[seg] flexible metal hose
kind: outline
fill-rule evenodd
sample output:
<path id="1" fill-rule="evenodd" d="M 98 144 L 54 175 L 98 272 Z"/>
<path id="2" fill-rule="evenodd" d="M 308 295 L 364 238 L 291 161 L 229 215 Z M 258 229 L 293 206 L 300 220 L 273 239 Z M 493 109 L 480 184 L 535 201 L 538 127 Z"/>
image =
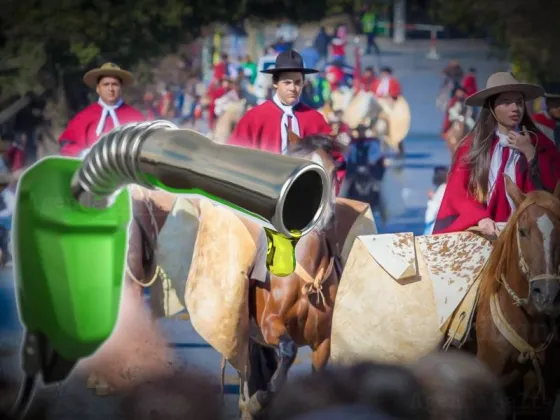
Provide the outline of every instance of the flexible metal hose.
<path id="1" fill-rule="evenodd" d="M 74 176 L 71 187 L 73 195 L 83 205 L 90 207 L 107 207 L 111 202 L 111 196 L 126 185 L 133 183 L 148 188 L 153 189 L 152 185 L 145 181 L 138 166 L 138 160 L 143 142 L 154 130 L 178 128 L 170 122 L 160 120 L 151 122 L 133 123 L 118 127 L 102 137 L 90 150 L 79 169 Z"/>

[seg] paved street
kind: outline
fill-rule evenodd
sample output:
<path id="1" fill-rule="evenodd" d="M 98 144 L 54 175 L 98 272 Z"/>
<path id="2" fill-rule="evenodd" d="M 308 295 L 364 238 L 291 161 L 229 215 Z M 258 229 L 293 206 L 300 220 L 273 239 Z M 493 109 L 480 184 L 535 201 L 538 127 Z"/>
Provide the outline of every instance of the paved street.
<path id="1" fill-rule="evenodd" d="M 448 164 L 448 152 L 438 135 L 443 116 L 435 107 L 435 98 L 441 82 L 440 72 L 449 59 L 458 58 L 465 67 L 475 66 L 479 71 L 479 86 L 484 84 L 488 74 L 504 67 L 487 58 L 487 53 L 480 45 L 470 41 L 441 43 L 440 53 L 443 59 L 434 62 L 425 58 L 429 46 L 423 41 L 411 41 L 400 47 L 392 46 L 389 41 L 380 40 L 380 46 L 384 53 L 382 59 L 383 64 L 392 66 L 403 87 L 403 91 L 411 107 L 412 125 L 410 136 L 405 140 L 406 154 L 403 172 L 390 171 L 387 182 L 391 182 L 393 192 L 405 202 L 401 214 L 391 219 L 387 226 L 379 226 L 379 230 L 388 232 L 411 231 L 418 234 L 422 232 L 426 197 L 426 192 L 430 187 L 432 172 L 434 165 Z M 161 325 L 175 348 L 181 360 L 191 366 L 196 366 L 212 375 L 219 375 L 220 356 L 198 336 L 188 321 L 178 320 L 162 320 Z M 14 293 L 10 270 L 3 270 L 0 274 L 0 332 L 1 336 L 0 359 L 0 368 L 8 372 L 17 372 L 18 366 L 17 356 L 12 351 L 19 346 L 18 322 L 13 299 Z M 65 388 L 64 396 L 56 410 L 56 418 L 63 420 L 76 419 L 76 409 L 80 403 L 84 406 L 78 410 L 81 420 L 100 418 L 118 418 L 116 412 L 116 399 L 112 397 L 93 397 L 82 382 L 71 381 Z M 234 372 L 228 369 L 227 375 L 228 411 L 231 418 L 235 417 L 236 386 Z M 310 368 L 307 351 L 302 351 L 293 372 L 307 372 Z M 372 57 L 365 57 L 362 61 L 364 66 L 374 64 Z"/>

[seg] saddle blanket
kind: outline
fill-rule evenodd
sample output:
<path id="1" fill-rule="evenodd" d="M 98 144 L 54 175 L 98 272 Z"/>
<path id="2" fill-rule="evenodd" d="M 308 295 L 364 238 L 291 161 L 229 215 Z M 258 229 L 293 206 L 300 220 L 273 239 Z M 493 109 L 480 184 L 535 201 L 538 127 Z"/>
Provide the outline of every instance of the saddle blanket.
<path id="1" fill-rule="evenodd" d="M 476 303 L 478 278 L 490 254 L 492 245 L 489 241 L 471 232 L 415 237 L 413 233 L 403 233 L 360 236 L 354 243 L 339 285 L 333 314 L 331 360 L 340 363 L 354 362 L 360 360 L 372 360 L 394 363 L 408 363 L 438 348 L 452 328 L 451 338 L 461 343 L 468 331 Z M 454 322 L 459 311 L 461 322 Z"/>
<path id="2" fill-rule="evenodd" d="M 466 295 L 481 272 L 490 254 L 492 247 L 489 241 L 471 232 L 461 232 L 452 234 L 436 235 L 428 235 L 415 237 L 413 233 L 403 233 L 376 235 L 360 237 L 372 258 L 396 281 L 408 279 L 420 275 L 424 281 L 431 281 L 440 329 L 445 324 Z M 419 252 L 426 262 L 426 272 L 419 272 L 418 263 Z"/>

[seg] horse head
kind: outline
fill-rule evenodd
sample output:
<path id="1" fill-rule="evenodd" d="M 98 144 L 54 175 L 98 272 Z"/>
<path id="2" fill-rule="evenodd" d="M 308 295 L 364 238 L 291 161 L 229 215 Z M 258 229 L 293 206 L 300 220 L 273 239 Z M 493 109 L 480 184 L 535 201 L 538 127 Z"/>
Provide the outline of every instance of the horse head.
<path id="1" fill-rule="evenodd" d="M 331 182 L 332 188 L 331 200 L 329 200 L 328 206 L 323 215 L 322 220 L 318 223 L 317 228 L 323 230 L 332 227 L 334 221 L 336 204 L 335 197 L 336 199 L 335 187 L 337 166 L 331 154 L 340 148 L 337 141 L 328 135 L 321 134 L 308 136 L 301 138 L 296 134 L 289 130 L 288 136 L 289 144 L 288 155 L 303 158 L 314 162 L 323 167 L 328 175 Z"/>
<path id="2" fill-rule="evenodd" d="M 509 196 L 514 202 L 516 209 L 506 229 L 510 231 L 510 241 L 517 251 L 517 259 L 522 278 L 526 279 L 526 284 L 519 285 L 519 289 L 523 289 L 528 303 L 530 302 L 537 313 L 552 316 L 560 315 L 560 181 L 552 194 L 545 191 L 535 191 L 525 194 L 520 190 L 510 178 L 506 176 L 506 189 Z"/>

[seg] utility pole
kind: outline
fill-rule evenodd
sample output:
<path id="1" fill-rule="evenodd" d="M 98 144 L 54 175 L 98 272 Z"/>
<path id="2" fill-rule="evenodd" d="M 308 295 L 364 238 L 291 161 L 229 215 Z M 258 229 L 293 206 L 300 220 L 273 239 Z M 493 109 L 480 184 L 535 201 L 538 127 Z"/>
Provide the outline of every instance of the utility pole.
<path id="1" fill-rule="evenodd" d="M 394 0 L 393 7 L 393 39 L 394 43 L 399 44 L 403 44 L 406 39 L 406 0 Z"/>

